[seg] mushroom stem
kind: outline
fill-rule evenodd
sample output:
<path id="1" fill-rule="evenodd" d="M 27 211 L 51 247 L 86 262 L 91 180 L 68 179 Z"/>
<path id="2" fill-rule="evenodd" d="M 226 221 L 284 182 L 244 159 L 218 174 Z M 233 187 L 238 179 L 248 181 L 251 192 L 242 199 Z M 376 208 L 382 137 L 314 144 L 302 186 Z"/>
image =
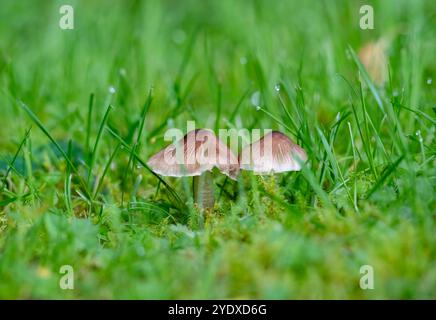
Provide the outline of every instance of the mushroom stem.
<path id="1" fill-rule="evenodd" d="M 194 199 L 195 203 L 199 205 L 202 209 L 206 209 L 214 207 L 215 198 L 214 200 L 214 190 L 213 185 L 212 172 L 207 171 L 198 176 L 193 176 L 193 187 Z"/>

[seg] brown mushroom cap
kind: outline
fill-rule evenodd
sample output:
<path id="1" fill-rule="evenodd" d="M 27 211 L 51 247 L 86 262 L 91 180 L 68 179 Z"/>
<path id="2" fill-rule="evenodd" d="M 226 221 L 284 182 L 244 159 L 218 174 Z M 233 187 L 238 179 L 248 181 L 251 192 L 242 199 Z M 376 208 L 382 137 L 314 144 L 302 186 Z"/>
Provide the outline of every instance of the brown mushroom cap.
<path id="1" fill-rule="evenodd" d="M 187 176 L 198 176 L 206 171 L 210 171 L 215 167 L 232 179 L 236 179 L 239 172 L 239 166 L 238 159 L 228 147 L 220 140 L 215 135 L 212 131 L 205 129 L 197 129 L 189 132 L 183 138 L 169 145 L 151 157 L 147 164 L 154 172 L 164 176 L 172 176 L 176 177 Z"/>
<path id="2" fill-rule="evenodd" d="M 301 170 L 300 162 L 304 162 L 308 159 L 306 153 L 301 147 L 296 144 L 288 137 L 282 133 L 277 131 L 272 131 L 250 145 L 244 147 L 239 157 L 240 165 L 240 169 L 252 171 L 258 174 L 271 174 L 290 171 L 297 171 Z"/>

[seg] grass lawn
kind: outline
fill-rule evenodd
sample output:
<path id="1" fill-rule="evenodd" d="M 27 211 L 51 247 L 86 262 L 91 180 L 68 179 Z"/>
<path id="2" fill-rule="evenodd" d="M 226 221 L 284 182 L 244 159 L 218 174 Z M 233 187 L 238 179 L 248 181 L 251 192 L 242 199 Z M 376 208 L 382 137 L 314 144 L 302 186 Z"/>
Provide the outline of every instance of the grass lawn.
<path id="1" fill-rule="evenodd" d="M 223 1 L 68 1 L 74 10 L 74 29 L 61 30 L 59 9 L 67 1 L 0 1 L 0 298 L 200 299 L 238 298 L 279 299 L 330 298 L 361 299 L 399 298 L 403 299 L 436 298 L 436 56 L 436 6 L 432 0 L 334 1 L 293 1 L 289 0 Z M 147 159 L 169 143 L 163 139 L 167 129 L 178 128 L 186 132 L 186 121 L 195 121 L 197 128 L 224 129 L 270 129 L 282 131 L 305 150 L 309 160 L 303 170 L 262 177 L 242 170 L 236 182 L 214 170 L 215 208 L 204 212 L 193 203 L 191 178 L 157 177 L 146 165 Z M 359 49 L 367 43 L 383 40 L 385 62 L 375 68 L 386 77 L 380 82 L 359 59 Z M 374 7 L 374 29 L 361 30 L 359 8 L 366 3 Z M 63 265 L 73 267 L 74 290 L 62 289 Z M 372 270 L 373 290 L 361 288 L 362 278 L 371 275 L 363 270 Z"/>

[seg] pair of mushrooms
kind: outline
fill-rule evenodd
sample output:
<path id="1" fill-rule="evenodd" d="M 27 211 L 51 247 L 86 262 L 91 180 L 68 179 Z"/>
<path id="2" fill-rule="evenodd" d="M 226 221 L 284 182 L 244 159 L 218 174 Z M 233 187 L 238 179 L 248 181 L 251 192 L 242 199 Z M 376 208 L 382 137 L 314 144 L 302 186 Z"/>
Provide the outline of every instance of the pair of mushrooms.
<path id="1" fill-rule="evenodd" d="M 214 206 L 214 195 L 212 175 L 211 170 L 215 167 L 230 178 L 236 180 L 240 169 L 252 171 L 257 174 L 266 175 L 290 171 L 297 171 L 301 169 L 300 163 L 307 160 L 307 156 L 304 150 L 281 132 L 273 131 L 267 134 L 257 141 L 249 145 L 245 146 L 238 157 L 209 129 L 197 129 L 189 132 L 181 139 L 169 145 L 150 158 L 147 164 L 155 173 L 165 176 L 181 177 L 186 176 L 193 176 L 193 186 L 195 203 L 205 210 Z"/>

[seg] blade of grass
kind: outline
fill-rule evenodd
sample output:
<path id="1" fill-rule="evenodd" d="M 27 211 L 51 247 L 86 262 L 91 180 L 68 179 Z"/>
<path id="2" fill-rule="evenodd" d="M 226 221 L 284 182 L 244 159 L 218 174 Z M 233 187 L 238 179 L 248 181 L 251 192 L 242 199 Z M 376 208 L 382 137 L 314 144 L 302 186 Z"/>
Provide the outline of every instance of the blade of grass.
<path id="1" fill-rule="evenodd" d="M 215 131 L 215 133 L 217 133 L 219 129 L 221 117 L 222 101 L 222 87 L 221 83 L 218 82 L 217 85 L 217 99 L 215 123 L 214 129 Z"/>
<path id="2" fill-rule="evenodd" d="M 5 200 L 0 201 L 0 207 L 3 207 L 20 199 L 18 198 L 20 197 L 11 197 L 13 198 L 9 198 Z"/>
<path id="3" fill-rule="evenodd" d="M 92 92 L 90 95 L 88 106 L 87 126 L 86 137 L 86 149 L 89 154 L 91 152 L 90 147 L 90 138 L 92 126 L 92 115 L 94 98 L 94 94 Z"/>
<path id="4" fill-rule="evenodd" d="M 177 223 L 177 221 L 173 215 L 172 216 L 170 212 L 163 209 L 157 205 L 154 204 L 149 202 L 140 202 L 137 201 L 133 202 L 129 202 L 127 210 L 130 211 L 146 211 L 146 210 L 160 214 L 161 214 L 168 217 L 172 219 L 173 223 Z"/>
<path id="5" fill-rule="evenodd" d="M 123 177 L 121 184 L 122 188 L 121 203 L 122 208 L 124 205 L 124 196 L 125 182 L 127 179 L 129 171 L 130 173 L 133 169 L 134 165 L 134 163 L 132 167 L 131 165 L 134 158 L 133 153 L 136 153 L 137 148 L 142 134 L 145 123 L 146 116 L 151 105 L 152 101 L 152 90 L 150 89 L 148 96 L 144 105 L 142 109 L 141 118 L 138 133 L 136 139 L 132 148 L 132 152 L 130 152 L 128 163 L 125 171 Z"/>
<path id="6" fill-rule="evenodd" d="M 329 198 L 327 193 L 323 190 L 322 186 L 318 183 L 316 178 L 314 174 L 310 168 L 305 164 L 301 162 L 301 166 L 302 170 L 301 171 L 303 175 L 312 188 L 321 200 L 325 206 L 329 208 L 329 209 L 336 210 L 336 209 L 333 204 Z"/>
<path id="7" fill-rule="evenodd" d="M 382 100 L 374 84 L 368 74 L 365 68 L 356 54 L 352 47 L 349 44 L 348 48 L 350 53 L 362 76 L 369 88 L 375 99 L 378 106 L 384 115 L 386 113 Z"/>
<path id="8" fill-rule="evenodd" d="M 243 102 L 246 98 L 248 95 L 250 91 L 250 88 L 248 88 L 243 94 L 237 103 L 229 119 L 229 121 L 231 124 L 234 120 Z"/>
<path id="9" fill-rule="evenodd" d="M 72 209 L 71 190 L 71 182 L 72 178 L 71 169 L 70 165 L 67 162 L 66 175 L 65 173 L 64 186 L 64 195 L 66 208 L 69 215 L 72 215 L 73 211 Z M 72 142 L 73 141 L 69 140 L 68 147 L 68 155 L 70 159 L 72 155 Z"/>
<path id="10" fill-rule="evenodd" d="M 407 107 L 401 104 L 398 104 L 398 106 L 414 113 L 421 116 L 432 123 L 434 125 L 436 125 L 436 120 L 427 114 L 420 110 L 412 108 Z"/>
<path id="11" fill-rule="evenodd" d="M 78 170 L 71 160 L 65 152 L 55 140 L 48 131 L 39 119 L 28 106 L 21 101 L 18 101 L 19 105 L 23 108 L 30 117 L 51 142 L 60 153 L 70 167 L 77 176 L 85 194 L 85 196 L 89 201 L 91 198 L 91 194 L 88 189 L 88 187 L 86 183 L 79 174 Z"/>
<path id="12" fill-rule="evenodd" d="M 104 179 L 113 160 L 119 149 L 121 145 L 120 141 L 115 148 L 113 152 L 108 160 L 101 176 L 99 180 L 99 182 L 95 190 L 93 198 L 96 198 L 100 191 L 103 184 Z"/>
<path id="13" fill-rule="evenodd" d="M 334 176 L 334 181 L 339 176 L 337 170 L 335 163 L 335 159 L 333 155 L 332 149 L 327 140 L 321 129 L 317 126 L 316 128 L 319 136 L 326 152 L 327 154 L 327 158 L 328 158 L 332 168 Z"/>
<path id="14" fill-rule="evenodd" d="M 378 174 L 374 164 L 372 154 L 368 145 L 368 142 L 362 131 L 362 129 L 360 125 L 360 121 L 355 107 L 352 101 L 350 99 L 350 102 L 356 121 L 357 128 L 360 136 L 365 153 L 366 154 L 369 165 L 374 176 L 376 179 L 378 176 Z"/>
<path id="15" fill-rule="evenodd" d="M 263 108 L 259 107 L 259 109 L 257 110 L 261 111 L 267 115 L 272 119 L 277 122 L 277 123 L 281 125 L 287 130 L 293 134 L 295 137 L 297 134 L 297 133 L 285 124 L 279 119 L 274 115 L 268 111 Z"/>
<path id="16" fill-rule="evenodd" d="M 28 127 L 30 128 L 26 130 L 24 138 L 22 140 L 19 145 L 17 150 L 14 155 L 12 160 L 8 163 L 8 168 L 3 179 L 4 182 L 6 182 L 6 180 L 9 174 L 12 169 L 17 158 L 23 147 L 25 142 L 29 136 L 30 135 L 31 127 Z"/>
<path id="17" fill-rule="evenodd" d="M 353 158 L 353 162 L 354 170 L 356 170 L 357 162 L 356 148 L 354 143 L 354 139 L 350 122 L 347 122 L 349 130 L 350 138 L 352 146 Z M 358 175 L 354 174 L 354 183 L 353 202 L 356 212 L 360 212 L 359 211 L 357 204 L 357 176 Z"/>
<path id="18" fill-rule="evenodd" d="M 384 115 L 387 115 L 390 122 L 392 122 L 388 126 L 388 131 L 391 136 L 393 144 L 397 150 L 401 154 L 408 154 L 408 148 L 405 136 L 401 126 L 398 118 L 393 109 L 389 103 L 387 108 L 384 107 L 382 100 L 375 86 L 369 76 L 365 68 L 359 59 L 354 51 L 351 46 L 348 46 L 349 50 L 354 61 L 365 82 L 370 90 L 375 99 L 378 106 Z M 398 132 L 398 134 L 394 133 Z"/>

